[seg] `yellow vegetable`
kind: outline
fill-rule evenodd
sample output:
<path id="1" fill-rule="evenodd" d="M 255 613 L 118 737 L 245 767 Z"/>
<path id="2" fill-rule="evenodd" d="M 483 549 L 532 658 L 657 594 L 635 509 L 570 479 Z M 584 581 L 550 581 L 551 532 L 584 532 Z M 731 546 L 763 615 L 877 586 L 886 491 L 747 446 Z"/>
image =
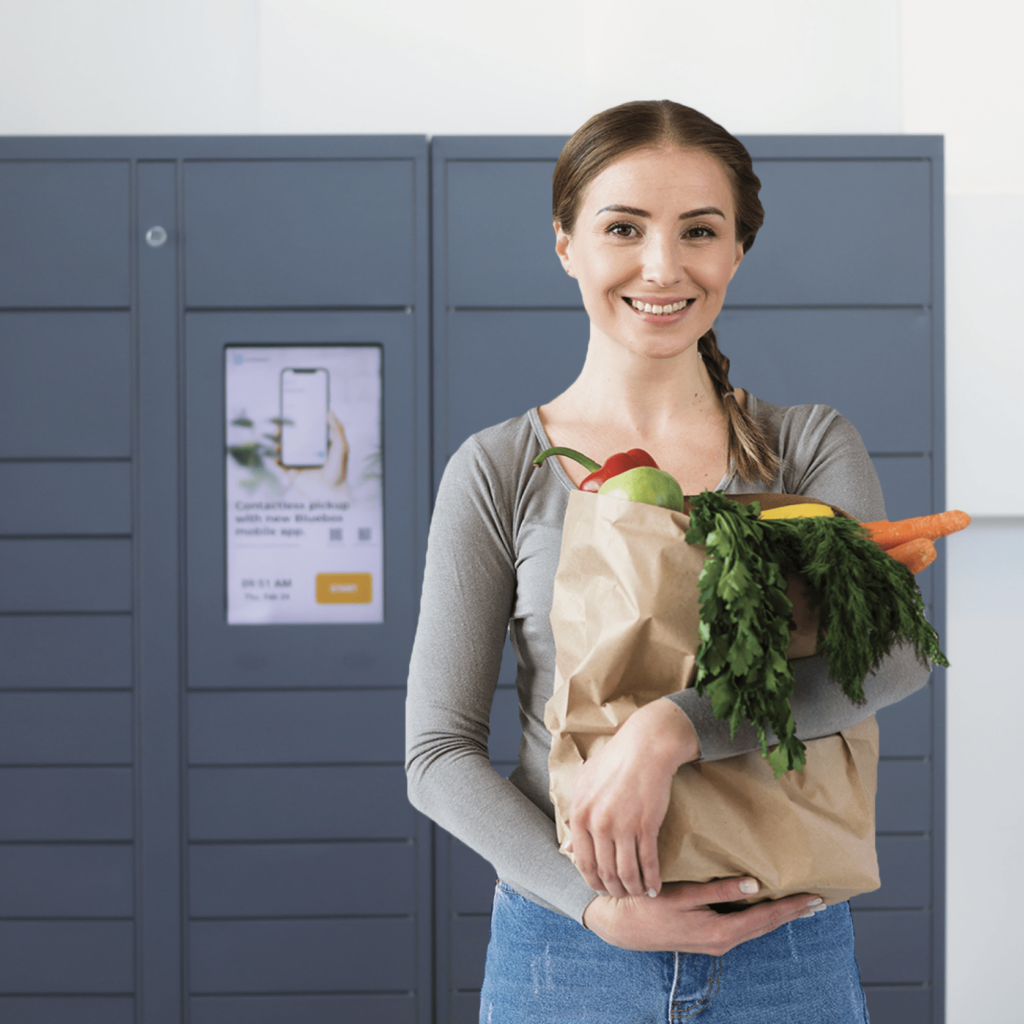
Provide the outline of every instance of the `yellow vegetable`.
<path id="1" fill-rule="evenodd" d="M 758 519 L 778 519 L 823 516 L 830 517 L 834 516 L 832 509 L 826 505 L 810 503 L 798 503 L 762 511 Z"/>

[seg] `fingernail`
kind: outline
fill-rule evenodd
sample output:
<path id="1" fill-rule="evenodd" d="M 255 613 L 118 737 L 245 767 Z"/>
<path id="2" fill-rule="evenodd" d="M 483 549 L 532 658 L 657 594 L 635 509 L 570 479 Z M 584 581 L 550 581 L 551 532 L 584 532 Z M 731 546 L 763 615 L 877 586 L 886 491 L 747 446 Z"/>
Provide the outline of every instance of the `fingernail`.
<path id="1" fill-rule="evenodd" d="M 739 886 L 740 891 L 746 894 L 756 894 L 759 890 L 759 886 L 757 882 L 750 879 L 748 879 L 741 882 Z"/>
<path id="2" fill-rule="evenodd" d="M 799 919 L 805 919 L 812 918 L 815 913 L 812 909 L 799 915 Z"/>
<path id="3" fill-rule="evenodd" d="M 607 891 L 603 890 L 596 890 L 597 894 L 600 896 L 608 896 L 609 894 Z"/>
<path id="4" fill-rule="evenodd" d="M 652 898 L 657 898 L 658 892 L 654 888 L 648 889 L 647 895 Z"/>
<path id="5" fill-rule="evenodd" d="M 807 902 L 806 907 L 813 907 L 823 903 L 823 898 L 815 898 Z"/>

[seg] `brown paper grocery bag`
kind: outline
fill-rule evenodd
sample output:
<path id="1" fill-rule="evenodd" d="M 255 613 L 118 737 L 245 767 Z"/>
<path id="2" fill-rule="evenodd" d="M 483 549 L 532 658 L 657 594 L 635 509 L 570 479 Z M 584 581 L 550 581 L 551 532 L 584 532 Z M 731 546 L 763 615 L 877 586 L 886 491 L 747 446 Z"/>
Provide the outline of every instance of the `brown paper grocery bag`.
<path id="1" fill-rule="evenodd" d="M 569 496 L 551 618 L 557 650 L 555 688 L 544 718 L 553 738 L 550 760 L 551 791 L 560 843 L 566 845 L 573 781 L 580 765 L 609 739 L 634 710 L 655 699 L 694 684 L 699 618 L 697 584 L 705 548 L 685 543 L 689 517 L 666 509 L 578 491 Z M 748 874 L 761 882 L 758 900 L 811 891 L 833 904 L 880 886 L 874 839 L 874 802 L 877 780 L 878 730 L 873 716 L 848 730 L 807 743 L 807 766 L 777 779 L 759 750 L 724 760 L 684 765 L 675 776 L 668 811 L 658 839 L 662 880 L 703 882 Z M 812 654 L 817 628 L 797 581 L 790 582 L 797 626 L 789 656 Z M 804 499 L 781 495 L 781 504 Z"/>

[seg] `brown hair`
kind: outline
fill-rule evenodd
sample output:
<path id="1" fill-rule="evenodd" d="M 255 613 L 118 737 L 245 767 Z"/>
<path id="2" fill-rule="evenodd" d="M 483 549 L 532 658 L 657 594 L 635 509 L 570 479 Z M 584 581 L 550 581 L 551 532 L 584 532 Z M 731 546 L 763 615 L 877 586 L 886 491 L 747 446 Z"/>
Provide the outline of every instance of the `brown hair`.
<path id="1" fill-rule="evenodd" d="M 725 170 L 733 191 L 736 237 L 748 252 L 765 217 L 758 195 L 761 183 L 753 170 L 750 155 L 742 143 L 714 121 L 694 109 L 668 100 L 631 102 L 606 110 L 589 119 L 567 142 L 557 162 L 553 178 L 553 219 L 570 236 L 588 186 L 606 167 L 630 151 L 672 145 L 705 152 L 716 158 Z M 728 425 L 728 458 L 739 474 L 748 480 L 768 484 L 778 472 L 779 458 L 759 424 L 736 401 L 728 376 L 730 361 L 719 349 L 713 328 L 699 339 L 698 348 L 717 394 L 725 409 Z"/>

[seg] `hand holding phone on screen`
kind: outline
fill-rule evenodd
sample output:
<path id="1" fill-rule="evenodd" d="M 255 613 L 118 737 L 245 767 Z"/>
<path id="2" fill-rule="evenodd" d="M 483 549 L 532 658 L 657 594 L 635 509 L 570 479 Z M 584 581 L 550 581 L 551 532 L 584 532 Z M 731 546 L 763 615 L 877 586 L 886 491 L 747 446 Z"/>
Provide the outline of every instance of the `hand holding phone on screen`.
<path id="1" fill-rule="evenodd" d="M 320 468 L 326 463 L 328 447 L 329 375 L 325 368 L 283 368 L 280 376 L 281 465 L 287 468 Z"/>

